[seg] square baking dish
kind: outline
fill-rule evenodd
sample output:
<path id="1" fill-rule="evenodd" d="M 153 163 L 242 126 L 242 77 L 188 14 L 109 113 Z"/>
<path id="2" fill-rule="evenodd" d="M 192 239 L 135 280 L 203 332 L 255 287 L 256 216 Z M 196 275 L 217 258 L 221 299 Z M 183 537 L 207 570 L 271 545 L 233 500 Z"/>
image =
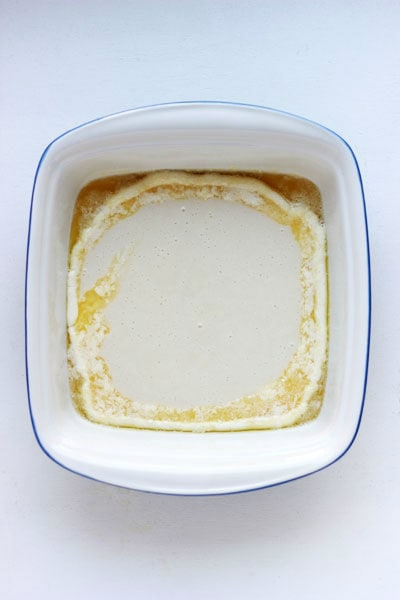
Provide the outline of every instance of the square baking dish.
<path id="1" fill-rule="evenodd" d="M 285 482 L 322 469 L 340 458 L 352 444 L 360 423 L 367 376 L 370 322 L 370 277 L 367 224 L 361 179 L 356 160 L 349 146 L 340 136 L 313 122 L 285 113 L 261 107 L 228 103 L 194 102 L 145 107 L 98 119 L 65 133 L 51 143 L 42 156 L 35 176 L 29 228 L 26 275 L 26 369 L 30 411 L 35 435 L 45 453 L 63 467 L 90 478 L 133 489 L 165 493 L 196 495 L 228 493 L 256 489 Z M 66 284 L 69 237 L 73 209 L 78 192 L 89 181 L 110 175 L 159 170 L 261 171 L 292 174 L 311 179 L 321 190 L 328 242 L 330 332 L 327 382 L 322 410 L 315 420 L 296 427 L 278 430 L 196 433 L 115 428 L 92 423 L 81 416 L 74 408 L 69 391 L 66 355 Z"/>

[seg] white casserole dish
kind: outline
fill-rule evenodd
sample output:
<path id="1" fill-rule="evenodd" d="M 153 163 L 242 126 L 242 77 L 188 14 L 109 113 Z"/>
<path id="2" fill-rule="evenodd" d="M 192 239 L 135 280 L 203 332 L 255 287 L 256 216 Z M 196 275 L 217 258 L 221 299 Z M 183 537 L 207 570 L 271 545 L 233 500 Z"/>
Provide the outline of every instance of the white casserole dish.
<path id="1" fill-rule="evenodd" d="M 261 488 L 304 476 L 327 466 L 341 457 L 352 444 L 359 427 L 367 376 L 370 318 L 370 282 L 367 226 L 361 179 L 354 155 L 345 141 L 327 129 L 307 120 L 274 110 L 245 105 L 205 102 L 173 104 L 142 108 L 106 117 L 81 126 L 60 136 L 47 147 L 40 161 L 34 183 L 28 241 L 26 281 L 26 358 L 28 393 L 33 427 L 40 446 L 57 463 L 79 474 L 102 481 L 139 490 L 189 495 L 227 493 Z M 70 397 L 66 359 L 66 282 L 69 235 L 73 208 L 79 190 L 91 180 L 109 175 L 158 169 L 181 169 L 258 171 L 294 174 L 311 179 L 321 190 L 328 240 L 330 326 L 328 374 L 324 404 L 317 420 L 296 427 L 272 431 L 247 431 L 203 434 L 114 428 L 91 423 L 76 412 Z"/>

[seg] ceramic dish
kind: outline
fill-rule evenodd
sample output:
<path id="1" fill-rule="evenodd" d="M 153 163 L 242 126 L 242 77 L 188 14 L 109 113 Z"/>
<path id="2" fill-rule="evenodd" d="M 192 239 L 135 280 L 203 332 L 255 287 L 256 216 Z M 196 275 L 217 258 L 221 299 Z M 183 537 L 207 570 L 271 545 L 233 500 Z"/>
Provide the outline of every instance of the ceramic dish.
<path id="1" fill-rule="evenodd" d="M 26 278 L 26 362 L 29 401 L 33 427 L 40 446 L 57 463 L 79 474 L 102 481 L 138 490 L 191 495 L 227 493 L 255 489 L 285 482 L 312 473 L 329 465 L 341 457 L 351 445 L 359 427 L 367 376 L 370 312 L 368 236 L 361 179 L 355 157 L 346 142 L 332 131 L 305 119 L 271 109 L 237 104 L 204 102 L 171 104 L 136 109 L 96 120 L 65 133 L 50 144 L 41 158 L 35 178 L 29 229 Z M 66 358 L 66 285 L 69 233 L 74 203 L 79 190 L 91 180 L 113 174 L 151 171 L 156 169 L 261 171 L 294 174 L 311 179 L 321 190 L 328 242 L 330 327 L 328 375 L 323 406 L 317 419 L 301 426 L 277 430 L 227 432 L 202 434 L 183 432 L 113 428 L 89 422 L 75 410 L 70 397 Z"/>

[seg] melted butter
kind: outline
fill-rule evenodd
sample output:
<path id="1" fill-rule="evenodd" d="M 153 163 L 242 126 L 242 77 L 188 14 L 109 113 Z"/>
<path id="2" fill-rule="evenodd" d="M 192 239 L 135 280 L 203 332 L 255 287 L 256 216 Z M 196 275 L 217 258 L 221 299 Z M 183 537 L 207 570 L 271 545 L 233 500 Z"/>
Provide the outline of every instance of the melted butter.
<path id="1" fill-rule="evenodd" d="M 92 325 L 96 314 L 104 310 L 115 296 L 117 292 L 117 286 L 113 279 L 113 267 L 111 266 L 109 271 L 102 277 L 97 280 L 94 287 L 86 291 L 82 298 L 78 304 L 78 316 L 75 323 L 75 327 L 78 332 L 87 330 L 90 325 Z"/>

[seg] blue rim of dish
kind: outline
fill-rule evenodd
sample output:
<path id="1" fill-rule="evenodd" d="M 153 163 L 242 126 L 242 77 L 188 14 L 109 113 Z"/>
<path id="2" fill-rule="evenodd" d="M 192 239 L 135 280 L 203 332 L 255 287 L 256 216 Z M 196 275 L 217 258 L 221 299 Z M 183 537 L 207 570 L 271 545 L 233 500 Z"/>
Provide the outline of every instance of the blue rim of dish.
<path id="1" fill-rule="evenodd" d="M 25 347 L 25 368 L 28 402 L 30 417 L 34 434 L 37 442 L 42 451 L 54 462 L 65 470 L 91 480 L 121 488 L 136 491 L 161 495 L 182 496 L 190 497 L 228 495 L 252 492 L 278 486 L 310 476 L 327 468 L 339 461 L 350 449 L 356 438 L 360 427 L 364 406 L 367 387 L 370 348 L 372 303 L 371 286 L 371 262 L 367 215 L 363 183 L 357 159 L 351 147 L 347 141 L 334 131 L 316 121 L 282 110 L 260 105 L 229 101 L 192 100 L 194 101 L 169 102 L 147 105 L 121 111 L 96 118 L 65 131 L 50 142 L 41 155 L 34 178 L 29 216 L 26 255 L 25 276 L 24 315 Z M 33 206 L 36 184 L 39 172 L 46 155 L 52 145 L 60 139 L 69 134 L 88 125 L 127 113 L 170 106 L 181 106 L 184 105 L 220 105 L 242 107 L 253 109 L 259 109 L 285 115 L 316 126 L 332 134 L 346 146 L 354 162 L 360 186 L 363 209 L 367 261 L 368 317 L 364 382 L 360 410 L 354 434 L 346 448 L 334 459 L 323 466 L 302 475 L 271 484 L 240 490 L 223 492 L 195 493 L 163 492 L 137 489 L 108 482 L 77 471 L 63 464 L 50 454 L 42 443 L 38 434 L 33 414 L 29 383 L 27 307 L 29 255 Z"/>

